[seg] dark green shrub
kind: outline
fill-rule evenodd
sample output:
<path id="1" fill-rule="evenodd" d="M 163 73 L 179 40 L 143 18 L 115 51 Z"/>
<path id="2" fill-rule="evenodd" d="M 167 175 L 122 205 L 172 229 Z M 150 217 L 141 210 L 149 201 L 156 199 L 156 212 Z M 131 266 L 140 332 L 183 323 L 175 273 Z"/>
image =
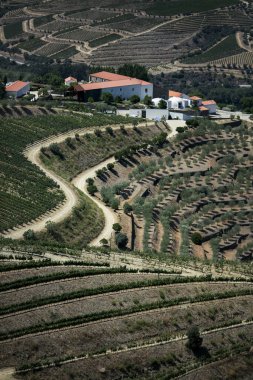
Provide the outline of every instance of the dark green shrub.
<path id="1" fill-rule="evenodd" d="M 118 248 L 123 249 L 127 246 L 128 240 L 128 239 L 127 235 L 124 234 L 120 232 L 116 234 L 115 240 L 118 247 Z"/>
<path id="2" fill-rule="evenodd" d="M 201 245 L 202 243 L 202 237 L 200 233 L 196 232 L 192 234 L 191 239 L 193 243 L 197 245 Z"/>

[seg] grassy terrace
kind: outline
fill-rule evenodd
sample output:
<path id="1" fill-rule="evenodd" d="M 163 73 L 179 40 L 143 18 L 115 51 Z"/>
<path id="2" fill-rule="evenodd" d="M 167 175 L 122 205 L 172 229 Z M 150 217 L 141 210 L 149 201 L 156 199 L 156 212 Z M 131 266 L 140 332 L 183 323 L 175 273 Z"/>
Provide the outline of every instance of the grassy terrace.
<path id="1" fill-rule="evenodd" d="M 186 0 L 172 1 L 159 1 L 161 0 L 155 2 L 155 4 L 145 10 L 149 13 L 156 15 L 168 15 L 170 16 L 182 13 L 201 12 L 223 7 L 239 4 L 239 0 L 204 0 L 200 2 L 190 1 Z"/>
<path id="2" fill-rule="evenodd" d="M 23 151 L 27 145 L 44 138 L 59 133 L 80 128 L 97 127 L 107 124 L 113 124 L 123 122 L 123 118 L 98 115 L 94 115 L 92 118 L 83 116 L 69 116 L 55 115 L 51 116 L 24 117 L 19 119 L 9 118 L 0 120 L 0 150 L 1 172 L 0 183 L 1 187 L 0 196 L 0 231 L 8 229 L 36 218 L 47 211 L 51 209 L 64 200 L 64 196 L 53 181 L 45 176 L 38 168 L 27 160 L 23 155 Z"/>

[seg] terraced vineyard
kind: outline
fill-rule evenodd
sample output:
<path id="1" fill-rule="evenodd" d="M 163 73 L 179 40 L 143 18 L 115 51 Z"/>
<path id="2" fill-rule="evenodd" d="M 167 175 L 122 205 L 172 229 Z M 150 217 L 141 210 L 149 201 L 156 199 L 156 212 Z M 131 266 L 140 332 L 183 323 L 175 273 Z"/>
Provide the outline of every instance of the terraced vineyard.
<path id="1" fill-rule="evenodd" d="M 117 16 L 117 13 L 111 12 L 110 11 L 106 12 L 103 10 L 93 9 L 95 10 L 86 10 L 75 13 L 70 12 L 72 13 L 71 14 L 67 13 L 68 18 L 80 19 L 84 20 L 83 19 L 91 21 L 100 21 L 110 19 L 115 16 Z"/>
<path id="2" fill-rule="evenodd" d="M 253 157 L 252 142 L 252 130 L 250 124 L 232 128 L 204 120 L 196 130 L 190 129 L 176 137 L 173 142 L 158 144 L 154 136 L 149 138 L 150 149 L 142 146 L 138 149 L 139 144 L 133 141 L 134 147 L 117 153 L 118 160 L 115 164 L 113 170 L 106 168 L 99 172 L 95 184 L 100 191 L 102 199 L 109 205 L 119 204 L 115 209 L 122 209 L 127 201 L 132 207 L 134 212 L 129 215 L 119 211 L 119 215 L 124 231 L 128 236 L 129 248 L 138 250 L 162 252 L 168 255 L 186 257 L 193 256 L 204 259 L 212 259 L 243 260 L 252 258 L 253 240 L 252 209 L 253 196 L 252 189 L 252 161 Z M 59 145 L 67 160 L 63 161 L 46 150 L 44 161 L 55 171 L 68 178 L 86 168 L 85 163 L 89 158 L 89 152 L 95 141 L 80 144 L 73 140 L 70 144 L 76 149 L 69 149 L 63 144 Z M 165 139 L 167 125 L 161 124 L 157 126 L 162 132 L 160 138 Z M 117 141 L 113 135 L 108 137 L 108 145 L 113 138 L 115 151 L 121 148 L 115 145 Z M 98 145 L 100 138 L 105 150 L 103 134 L 96 138 Z M 143 135 L 141 128 L 138 134 Z M 241 124 L 236 120 L 235 125 Z"/>
<path id="3" fill-rule="evenodd" d="M 243 53 L 219 59 L 211 62 L 213 64 L 224 66 L 243 67 L 246 65 L 251 66 L 253 65 L 253 52 L 243 52 Z"/>
<path id="4" fill-rule="evenodd" d="M 81 28 L 83 29 L 78 29 L 70 31 L 67 32 L 59 35 L 57 37 L 62 39 L 78 41 L 90 41 L 99 38 L 103 37 L 105 34 L 105 32 L 97 30 L 89 29 Z"/>
<path id="5" fill-rule="evenodd" d="M 245 52 L 242 48 L 239 47 L 236 41 L 235 35 L 232 35 L 225 37 L 222 41 L 213 47 L 202 53 L 186 59 L 182 62 L 189 64 L 195 64 L 204 63 L 212 61 L 216 61 L 225 57 L 228 56 L 239 54 Z"/>
<path id="6" fill-rule="evenodd" d="M 39 116 L 39 112 L 36 111 L 37 117 L 29 116 L 18 119 L 14 118 L 2 118 L 0 124 L 1 144 L 1 171 L 0 218 L 1 222 L 0 229 L 1 232 L 37 218 L 42 214 L 55 207 L 64 201 L 64 196 L 53 181 L 42 173 L 38 168 L 25 158 L 22 152 L 27 145 L 48 136 L 69 130 L 109 124 L 119 123 L 124 120 L 120 117 L 109 117 L 101 115 L 97 115 L 92 118 L 79 116 L 79 117 L 72 116 L 50 115 L 45 109 L 44 116 Z M 16 112 L 17 115 L 30 114 L 33 112 L 25 107 L 21 110 L 17 108 L 11 111 L 7 107 L 0 111 L 7 113 Z"/>
<path id="7" fill-rule="evenodd" d="M 39 55 L 50 57 L 55 55 L 59 53 L 61 51 L 66 51 L 64 50 L 70 48 L 70 45 L 69 45 L 65 43 L 60 43 L 56 42 L 58 43 L 48 43 L 44 45 L 36 51 L 36 54 Z"/>
<path id="8" fill-rule="evenodd" d="M 252 25 L 252 4 L 235 0 L 230 0 L 219 2 L 215 0 L 206 0 L 201 4 L 189 4 L 184 0 L 179 0 L 170 4 L 163 1 L 147 1 L 129 2 L 122 4 L 118 0 L 106 1 L 87 1 L 85 6 L 78 1 L 72 2 L 71 12 L 66 0 L 60 0 L 55 3 L 36 5 L 28 9 L 18 8 L 5 19 L 3 19 L 7 39 L 17 39 L 23 36 L 22 22 L 27 14 L 24 29 L 28 28 L 29 34 L 33 32 L 36 38 L 41 34 L 53 33 L 54 37 L 59 39 L 60 44 L 62 38 L 77 45 L 83 42 L 93 41 L 85 46 L 85 50 L 75 56 L 76 51 L 69 49 L 63 54 L 55 57 L 60 59 L 71 58 L 77 62 L 83 61 L 89 64 L 111 66 L 117 67 L 127 62 L 140 63 L 150 67 L 172 63 L 176 60 L 184 58 L 206 46 L 210 47 L 220 39 L 218 29 L 225 26 L 230 27 L 231 31 L 244 31 L 248 33 Z M 189 58 L 189 63 L 205 63 L 208 58 L 212 61 L 239 53 L 240 49 L 228 39 L 200 55 Z M 215 39 L 212 31 L 212 37 L 201 46 L 196 43 L 196 34 L 201 34 L 206 27 L 217 28 L 217 35 Z M 27 51 L 32 51 L 33 46 L 27 44 Z M 249 62 L 246 56 L 245 65 Z M 119 41 L 116 42 L 115 33 Z"/>
<path id="9" fill-rule="evenodd" d="M 127 61 L 129 62 L 143 64 L 147 66 L 155 65 L 162 61 L 167 62 L 179 56 L 188 49 L 186 43 L 199 28 L 199 15 L 194 19 L 190 18 L 185 20 L 186 24 L 180 23 L 168 23 L 150 32 L 121 40 L 108 47 L 104 47 L 93 53 L 91 61 L 93 63 L 107 65 L 119 66 Z M 154 46 L 156 51 L 154 55 Z"/>
<path id="10" fill-rule="evenodd" d="M 69 29 L 75 27 L 75 26 L 77 27 L 81 24 L 75 23 L 77 22 L 72 22 L 57 20 L 56 20 L 49 23 L 41 25 L 38 28 L 39 30 L 43 30 L 47 32 L 48 33 L 53 32 L 57 32 L 61 30 Z"/>
<path id="11" fill-rule="evenodd" d="M 102 23 L 102 25 L 111 29 L 120 30 L 129 32 L 133 32 L 134 31 L 136 33 L 141 32 L 158 25 L 161 24 L 161 20 L 157 19 L 148 18 L 140 17 L 135 17 L 130 14 L 130 15 L 124 14 L 126 15 L 115 17 L 114 19 L 110 19 Z M 98 24 L 100 27 L 101 23 Z"/>
<path id="12" fill-rule="evenodd" d="M 23 34 L 22 21 L 17 21 L 13 23 L 10 23 L 4 26 L 4 35 L 6 39 L 14 39 Z"/>
<path id="13" fill-rule="evenodd" d="M 76 46 L 70 46 L 65 49 L 58 52 L 52 55 L 50 55 L 50 58 L 55 59 L 61 59 L 63 60 L 68 59 L 72 57 L 76 54 L 78 53 L 78 52 L 75 47 Z"/>
<path id="14" fill-rule="evenodd" d="M 46 44 L 46 42 L 38 38 L 33 38 L 28 40 L 27 40 L 17 45 L 18 48 L 31 52 L 38 49 Z"/>
<path id="15" fill-rule="evenodd" d="M 214 278 L 209 275 L 204 275 L 195 268 L 196 276 L 187 276 L 185 272 L 177 269 L 177 263 L 165 263 L 162 270 L 157 271 L 159 263 L 142 260 L 142 271 L 138 271 L 136 264 L 134 269 L 109 267 L 102 255 L 99 261 L 88 258 L 94 256 L 83 252 L 81 259 L 73 256 L 72 261 L 58 262 L 54 254 L 50 260 L 37 257 L 36 260 L 23 260 L 29 257 L 16 251 L 15 260 L 22 256 L 22 264 L 13 261 L 6 255 L 0 267 L 1 273 L 1 327 L 0 331 L 1 349 L 1 369 L 10 368 L 15 378 L 26 379 L 84 378 L 83 374 L 91 380 L 124 378 L 133 379 L 154 379 L 174 378 L 195 369 L 205 371 L 210 363 L 218 364 L 221 359 L 240 355 L 246 374 L 251 372 L 250 360 L 243 360 L 243 355 L 253 357 L 249 351 L 253 337 L 252 320 L 252 283 L 248 278 L 236 280 L 225 276 Z M 200 349 L 192 350 L 186 346 L 187 339 L 186 334 L 194 324 L 198 327 L 203 338 L 203 343 Z M 230 369 L 236 370 L 232 361 L 228 364 Z"/>

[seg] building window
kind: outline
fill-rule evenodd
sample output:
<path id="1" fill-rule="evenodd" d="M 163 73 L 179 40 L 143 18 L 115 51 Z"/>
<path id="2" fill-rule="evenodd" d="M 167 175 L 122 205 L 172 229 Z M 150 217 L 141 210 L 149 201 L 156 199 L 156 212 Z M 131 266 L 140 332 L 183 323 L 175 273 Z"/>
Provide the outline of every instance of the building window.
<path id="1" fill-rule="evenodd" d="M 122 88 L 120 88 L 120 91 L 122 91 Z"/>
<path id="2" fill-rule="evenodd" d="M 145 87 L 145 93 L 149 92 L 148 91 L 147 87 L 146 89 Z"/>
<path id="3" fill-rule="evenodd" d="M 132 88 L 132 91 L 134 91 L 134 88 Z"/>

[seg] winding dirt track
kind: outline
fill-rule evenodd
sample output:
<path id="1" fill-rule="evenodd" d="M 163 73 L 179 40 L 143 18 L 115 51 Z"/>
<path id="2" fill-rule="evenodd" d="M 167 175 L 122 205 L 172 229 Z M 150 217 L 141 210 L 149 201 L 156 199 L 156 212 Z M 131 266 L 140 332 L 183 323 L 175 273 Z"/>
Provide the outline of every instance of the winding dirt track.
<path id="1" fill-rule="evenodd" d="M 110 162 L 115 162 L 114 156 L 93 167 L 86 170 L 72 180 L 71 184 L 66 181 L 54 172 L 45 167 L 43 163 L 40 159 L 40 149 L 54 143 L 61 143 L 68 137 L 74 138 L 76 133 L 83 135 L 87 133 L 94 133 L 95 128 L 85 128 L 83 129 L 74 130 L 56 136 L 52 136 L 30 146 L 24 151 L 24 155 L 34 164 L 38 166 L 46 175 L 54 180 L 58 184 L 65 195 L 65 202 L 53 210 L 43 215 L 37 220 L 33 221 L 29 224 L 17 227 L 8 233 L 3 235 L 5 237 L 15 239 L 22 239 L 25 231 L 32 228 L 36 233 L 45 229 L 45 224 L 49 221 L 59 223 L 71 214 L 73 207 L 77 205 L 78 201 L 78 195 L 74 188 L 77 188 L 83 192 L 89 197 L 102 209 L 105 219 L 105 227 L 98 237 L 89 244 L 98 247 L 100 240 L 104 238 L 108 240 L 110 239 L 112 232 L 112 226 L 117 220 L 117 215 L 109 208 L 102 203 L 98 198 L 92 197 L 88 194 L 86 187 L 86 179 L 90 177 L 95 177 L 97 170 L 105 166 Z M 111 126 L 115 130 L 120 129 L 120 126 Z M 134 127 L 131 125 L 126 125 L 125 128 L 130 129 Z M 101 128 L 101 131 L 105 130 L 106 126 Z"/>
<path id="2" fill-rule="evenodd" d="M 115 162 L 115 158 L 112 157 L 99 164 L 87 170 L 76 177 L 72 180 L 72 184 L 77 188 L 83 192 L 89 197 L 102 209 L 105 219 L 105 224 L 104 228 L 97 238 L 96 238 L 88 245 L 96 246 L 100 246 L 100 239 L 105 239 L 110 240 L 112 232 L 112 225 L 118 221 L 117 214 L 113 210 L 109 208 L 102 202 L 98 198 L 90 196 L 87 190 L 86 183 L 87 178 L 94 178 L 96 175 L 96 170 L 101 169 L 107 165 L 107 164 Z"/>

